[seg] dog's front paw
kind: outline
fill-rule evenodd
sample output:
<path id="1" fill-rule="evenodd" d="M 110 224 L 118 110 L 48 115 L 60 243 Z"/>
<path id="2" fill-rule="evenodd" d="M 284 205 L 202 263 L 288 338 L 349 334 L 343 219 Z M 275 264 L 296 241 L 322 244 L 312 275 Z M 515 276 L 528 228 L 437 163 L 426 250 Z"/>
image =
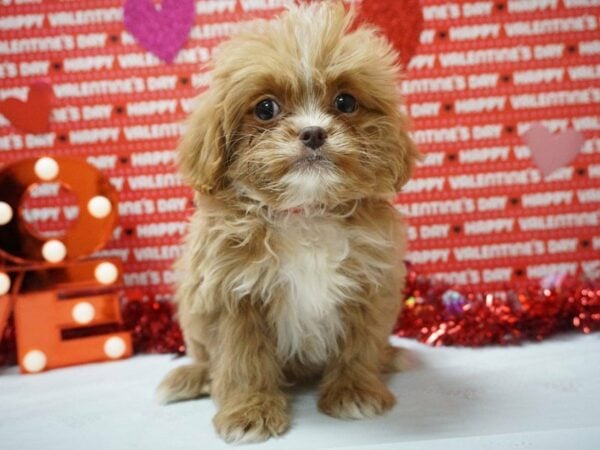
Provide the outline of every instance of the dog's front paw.
<path id="1" fill-rule="evenodd" d="M 238 443 L 247 442 L 258 442 L 266 440 L 273 436 L 281 435 L 289 428 L 290 420 L 287 410 L 287 401 L 283 395 L 271 395 L 257 394 L 249 398 L 245 397 L 235 402 L 236 399 L 228 399 L 228 401 L 215 416 L 213 420 L 217 433 L 227 442 L 234 442 Z"/>
<path id="2" fill-rule="evenodd" d="M 359 419 L 373 417 L 382 414 L 390 409 L 394 406 L 396 401 L 394 396 L 382 382 L 379 381 L 370 385 L 360 385 L 344 383 L 331 386 L 323 391 L 319 400 L 319 409 L 323 412 L 334 417 L 345 419 Z"/>

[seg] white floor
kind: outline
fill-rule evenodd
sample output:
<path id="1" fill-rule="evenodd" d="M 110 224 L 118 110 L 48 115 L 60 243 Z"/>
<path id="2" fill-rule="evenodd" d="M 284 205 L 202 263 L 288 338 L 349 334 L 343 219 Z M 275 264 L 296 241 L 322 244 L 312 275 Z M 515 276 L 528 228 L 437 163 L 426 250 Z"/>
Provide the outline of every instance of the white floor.
<path id="1" fill-rule="evenodd" d="M 521 347 L 471 349 L 427 347 L 410 341 L 399 341 L 419 363 L 402 374 L 393 375 L 389 382 L 398 399 L 398 405 L 392 412 L 382 418 L 358 422 L 333 419 L 316 412 L 315 388 L 296 391 L 293 406 L 294 418 L 292 428 L 284 437 L 260 444 L 244 447 L 267 449 L 408 449 L 412 450 L 559 449 L 600 449 L 600 334 L 586 336 L 571 335 Z M 0 448 L 8 450 L 44 449 L 111 450 L 155 449 L 159 450 L 230 448 L 216 437 L 211 424 L 215 408 L 210 398 L 162 407 L 153 402 L 153 389 L 168 369 L 186 361 L 164 356 L 140 356 L 124 361 L 75 367 L 26 376 L 19 375 L 14 368 L 0 370 Z"/>

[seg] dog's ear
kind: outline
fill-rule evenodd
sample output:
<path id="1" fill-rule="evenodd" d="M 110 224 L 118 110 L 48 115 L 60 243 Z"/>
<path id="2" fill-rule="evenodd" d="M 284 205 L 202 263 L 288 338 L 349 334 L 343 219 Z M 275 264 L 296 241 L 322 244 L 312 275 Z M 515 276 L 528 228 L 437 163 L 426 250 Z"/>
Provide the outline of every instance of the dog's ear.
<path id="1" fill-rule="evenodd" d="M 212 194 L 222 186 L 225 167 L 226 154 L 225 156 L 226 139 L 223 127 L 223 107 L 219 99 L 219 90 L 214 88 L 205 92 L 199 99 L 195 110 L 188 120 L 185 133 L 178 147 L 178 163 L 180 171 L 187 182 L 198 191 L 205 194 Z"/>
<path id="2" fill-rule="evenodd" d="M 409 181 L 415 166 L 418 161 L 422 161 L 424 157 L 418 150 L 416 145 L 408 133 L 406 120 L 404 117 L 400 117 L 399 122 L 397 152 L 395 172 L 395 188 L 397 192 Z"/>

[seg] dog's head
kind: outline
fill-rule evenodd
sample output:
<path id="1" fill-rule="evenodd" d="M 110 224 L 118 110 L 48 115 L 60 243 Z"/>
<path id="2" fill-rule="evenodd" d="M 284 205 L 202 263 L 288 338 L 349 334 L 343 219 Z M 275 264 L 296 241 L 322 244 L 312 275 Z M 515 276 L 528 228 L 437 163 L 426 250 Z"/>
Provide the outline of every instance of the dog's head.
<path id="1" fill-rule="evenodd" d="M 185 177 L 199 191 L 212 194 L 234 190 L 275 209 L 287 209 L 315 205 L 329 206 L 366 197 L 393 194 L 408 180 L 418 153 L 406 132 L 404 118 L 398 108 L 397 83 L 399 76 L 396 53 L 388 42 L 369 27 L 354 27 L 353 15 L 340 4 L 325 2 L 291 8 L 275 21 L 259 21 L 221 46 L 215 58 L 210 87 L 201 97 L 180 147 L 180 167 Z"/>

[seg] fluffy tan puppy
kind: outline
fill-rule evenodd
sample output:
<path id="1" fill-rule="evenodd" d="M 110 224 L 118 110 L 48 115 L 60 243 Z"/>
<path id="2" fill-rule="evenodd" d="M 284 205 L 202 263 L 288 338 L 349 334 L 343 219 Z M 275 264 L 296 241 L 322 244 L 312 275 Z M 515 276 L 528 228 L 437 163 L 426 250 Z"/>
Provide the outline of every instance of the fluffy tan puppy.
<path id="1" fill-rule="evenodd" d="M 225 441 L 257 441 L 284 433 L 290 424 L 289 402 L 283 389 L 295 380 L 320 377 L 319 410 L 339 418 L 361 418 L 380 414 L 394 406 L 395 398 L 383 382 L 380 373 L 394 369 L 396 352 L 387 341 L 399 311 L 403 284 L 404 225 L 390 201 L 408 179 L 418 154 L 406 131 L 396 92 L 398 76 L 397 55 L 388 42 L 370 27 L 353 27 L 353 17 L 341 4 L 326 2 L 291 8 L 273 22 L 262 21 L 223 44 L 215 59 L 210 88 L 200 99 L 179 149 L 181 171 L 196 190 L 197 210 L 193 216 L 179 268 L 181 275 L 176 294 L 178 315 L 193 364 L 175 368 L 157 389 L 160 400 L 170 402 L 211 394 L 219 407 L 213 423 Z"/>

